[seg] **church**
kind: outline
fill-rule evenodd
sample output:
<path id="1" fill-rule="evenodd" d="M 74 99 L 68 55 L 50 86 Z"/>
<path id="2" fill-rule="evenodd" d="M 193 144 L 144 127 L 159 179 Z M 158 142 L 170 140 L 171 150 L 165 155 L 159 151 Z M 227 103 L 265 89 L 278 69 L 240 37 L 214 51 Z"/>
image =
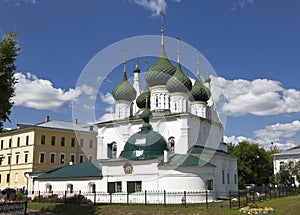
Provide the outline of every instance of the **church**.
<path id="1" fill-rule="evenodd" d="M 95 169 L 95 171 L 89 171 L 81 164 L 64 167 L 39 176 L 35 178 L 36 188 L 43 191 L 50 185 L 53 192 L 65 189 L 71 184 L 73 190 L 79 190 L 86 192 L 93 190 L 97 192 L 110 193 L 134 193 L 143 192 L 148 190 L 157 191 L 179 192 L 188 191 L 192 192 L 209 190 L 221 192 L 238 191 L 237 158 L 227 152 L 227 146 L 223 141 L 224 129 L 212 97 L 209 75 L 207 73 L 204 82 L 200 76 L 200 67 L 197 61 L 197 76 L 193 85 L 190 77 L 185 74 L 180 63 L 180 44 L 178 39 L 177 62 L 174 66 L 168 59 L 164 42 L 164 29 L 162 24 L 161 37 L 161 47 L 160 54 L 155 63 L 146 70 L 146 84 L 141 91 L 140 80 L 140 70 L 137 63 L 133 71 L 133 85 L 127 80 L 126 53 L 124 60 L 124 68 L 121 80 L 116 85 L 112 92 L 115 103 L 115 109 L 114 120 L 96 123 L 98 128 L 97 137 L 97 161 L 89 170 Z M 69 169 L 73 169 L 70 176 L 66 176 Z M 81 169 L 85 173 L 81 175 Z"/>

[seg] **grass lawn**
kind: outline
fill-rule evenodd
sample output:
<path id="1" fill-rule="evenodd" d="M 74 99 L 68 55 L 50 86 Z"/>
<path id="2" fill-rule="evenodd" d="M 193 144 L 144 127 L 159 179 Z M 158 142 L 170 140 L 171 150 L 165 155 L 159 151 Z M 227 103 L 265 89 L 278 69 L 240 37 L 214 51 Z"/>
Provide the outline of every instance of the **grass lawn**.
<path id="1" fill-rule="evenodd" d="M 174 205 L 165 207 L 162 205 L 149 205 L 145 206 L 141 205 L 129 205 L 131 206 L 123 205 L 83 205 L 61 204 L 39 203 L 29 203 L 27 208 L 34 210 L 51 212 L 57 215 L 90 215 L 107 214 L 112 215 L 123 214 L 134 215 L 147 214 L 164 215 L 173 214 L 208 215 L 225 215 L 229 214 L 231 215 L 240 214 L 238 209 L 229 210 L 229 207 L 223 208 L 219 207 L 222 205 L 215 205 L 214 208 L 205 209 L 205 205 L 189 205 L 185 208 L 180 205 Z M 269 206 L 275 208 L 275 215 L 296 215 L 300 214 L 300 195 L 297 196 L 285 197 L 264 201 L 257 204 L 260 206 Z"/>

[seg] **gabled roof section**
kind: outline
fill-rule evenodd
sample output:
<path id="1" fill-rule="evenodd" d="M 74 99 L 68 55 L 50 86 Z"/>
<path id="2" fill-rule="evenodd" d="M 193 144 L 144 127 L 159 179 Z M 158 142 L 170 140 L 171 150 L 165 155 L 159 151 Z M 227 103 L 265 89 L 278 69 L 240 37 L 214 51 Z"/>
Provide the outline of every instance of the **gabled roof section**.
<path id="1" fill-rule="evenodd" d="M 74 165 L 65 166 L 57 168 L 37 177 L 37 179 L 58 179 L 77 178 L 82 178 L 97 177 L 101 177 L 102 173 L 101 167 L 96 160 L 92 162 L 87 162 Z"/>
<path id="2" fill-rule="evenodd" d="M 228 156 L 234 158 L 235 158 L 237 157 L 229 153 L 222 150 L 216 149 L 208 148 L 201 146 L 195 145 L 190 149 L 189 149 L 188 153 L 193 154 L 214 154 L 224 156 Z"/>
<path id="3" fill-rule="evenodd" d="M 169 166 L 186 167 L 217 167 L 213 164 L 205 161 L 196 156 L 189 154 L 172 154 L 170 157 L 168 162 L 160 164 L 159 166 Z"/>
<path id="4" fill-rule="evenodd" d="M 274 154 L 271 156 L 290 155 L 300 155 L 300 146 L 296 146 L 296 147 L 291 148 L 285 151 L 283 151 L 279 153 Z"/>
<path id="5" fill-rule="evenodd" d="M 73 130 L 87 132 L 97 132 L 93 130 L 93 125 L 85 124 L 78 124 L 71 122 L 56 120 L 52 120 L 48 122 L 44 122 L 33 125 L 29 124 L 18 124 L 18 127 L 21 128 L 37 127 L 44 128 L 56 129 Z"/>

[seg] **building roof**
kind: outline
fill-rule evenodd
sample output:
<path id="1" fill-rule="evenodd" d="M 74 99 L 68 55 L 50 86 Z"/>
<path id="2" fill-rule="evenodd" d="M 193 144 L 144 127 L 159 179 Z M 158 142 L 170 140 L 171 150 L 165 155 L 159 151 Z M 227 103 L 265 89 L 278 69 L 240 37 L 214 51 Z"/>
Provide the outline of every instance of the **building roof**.
<path id="1" fill-rule="evenodd" d="M 213 154 L 227 156 L 234 158 L 235 158 L 237 157 L 229 153 L 222 150 L 209 148 L 202 146 L 195 145 L 190 149 L 189 149 L 188 153 L 193 154 Z"/>
<path id="2" fill-rule="evenodd" d="M 164 45 L 162 45 L 160 55 L 155 64 L 148 69 L 146 73 L 146 80 L 150 87 L 155 86 L 162 85 L 166 85 L 167 82 L 170 77 L 175 73 L 176 67 L 173 66 L 168 59 L 165 52 Z"/>
<path id="3" fill-rule="evenodd" d="M 296 146 L 296 147 L 291 148 L 285 151 L 279 152 L 281 153 L 273 154 L 273 156 L 288 155 L 300 155 L 300 146 Z"/>
<path id="4" fill-rule="evenodd" d="M 123 100 L 132 102 L 136 97 L 136 91 L 132 85 L 128 82 L 126 72 L 126 68 L 124 65 L 124 69 L 123 76 L 121 80 L 115 88 L 113 89 L 112 94 L 115 100 L 118 101 Z"/>
<path id="5" fill-rule="evenodd" d="M 167 88 L 170 93 L 177 92 L 187 92 L 191 90 L 192 88 L 192 83 L 190 79 L 183 73 L 180 63 L 178 63 L 176 70 L 174 74 L 167 82 Z"/>
<path id="6" fill-rule="evenodd" d="M 168 162 L 160 164 L 160 166 L 169 166 L 188 167 L 216 167 L 215 165 L 209 162 L 207 162 L 203 160 L 198 157 L 191 154 L 172 154 L 169 158 Z"/>
<path id="7" fill-rule="evenodd" d="M 194 84 L 190 92 L 191 92 L 190 100 L 193 101 L 202 101 L 207 102 L 209 99 L 211 95 L 210 91 L 209 90 L 202 82 L 199 75 L 198 75 Z"/>
<path id="8" fill-rule="evenodd" d="M 48 172 L 37 177 L 37 179 L 57 179 L 76 178 L 82 178 L 97 177 L 101 177 L 102 173 L 101 167 L 99 165 L 97 161 L 92 161 L 94 162 L 88 162 L 72 165 L 65 166 L 50 170 Z"/>

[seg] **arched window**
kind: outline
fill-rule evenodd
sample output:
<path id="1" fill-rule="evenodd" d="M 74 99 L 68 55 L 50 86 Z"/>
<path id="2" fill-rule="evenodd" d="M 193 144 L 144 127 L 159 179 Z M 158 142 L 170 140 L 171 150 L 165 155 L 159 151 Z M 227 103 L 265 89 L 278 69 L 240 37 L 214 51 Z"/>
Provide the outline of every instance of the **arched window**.
<path id="1" fill-rule="evenodd" d="M 209 179 L 208 181 L 207 179 L 207 190 L 213 190 L 213 179 Z"/>
<path id="2" fill-rule="evenodd" d="M 168 141 L 170 152 L 172 152 L 172 154 L 175 150 L 175 138 L 172 136 L 168 138 Z"/>
<path id="3" fill-rule="evenodd" d="M 107 145 L 107 157 L 110 158 L 116 158 L 117 156 L 117 143 L 114 141 L 108 144 Z"/>
<path id="4" fill-rule="evenodd" d="M 89 184 L 89 192 L 94 193 L 96 192 L 96 187 L 95 183 L 91 182 Z"/>
<path id="5" fill-rule="evenodd" d="M 112 145 L 112 158 L 116 158 L 117 156 L 117 146 L 116 142 L 113 142 Z"/>
<path id="6" fill-rule="evenodd" d="M 52 185 L 50 184 L 46 184 L 46 193 L 51 193 L 52 191 Z"/>
<path id="7" fill-rule="evenodd" d="M 73 185 L 71 184 L 67 184 L 67 193 L 73 193 Z"/>

